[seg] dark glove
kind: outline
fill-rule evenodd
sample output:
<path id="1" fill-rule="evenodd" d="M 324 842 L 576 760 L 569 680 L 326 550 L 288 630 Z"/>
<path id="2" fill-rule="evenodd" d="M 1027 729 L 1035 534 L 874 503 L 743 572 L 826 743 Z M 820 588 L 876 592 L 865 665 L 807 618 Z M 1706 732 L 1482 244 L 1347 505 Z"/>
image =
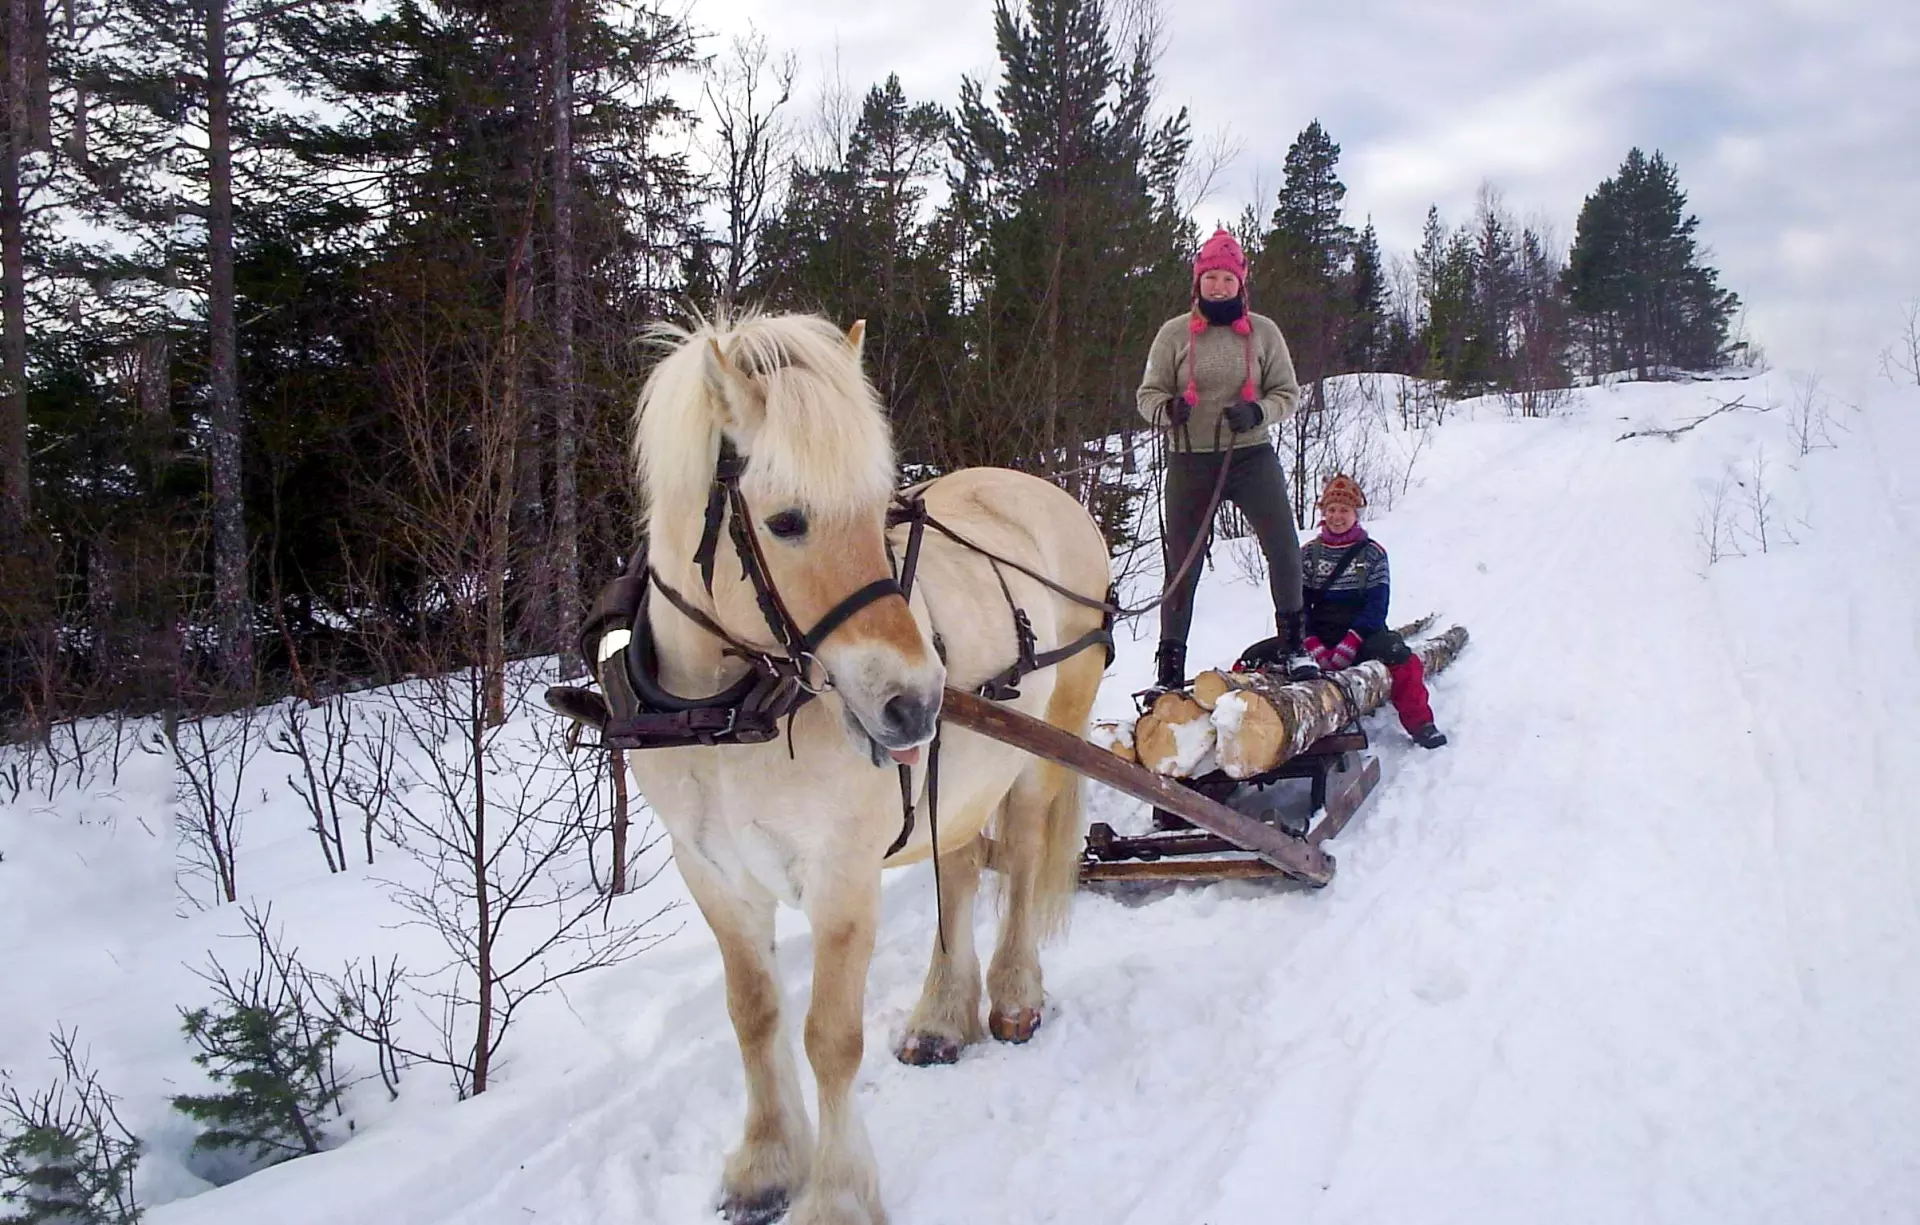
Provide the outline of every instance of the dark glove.
<path id="1" fill-rule="evenodd" d="M 1168 400 L 1163 407 L 1162 413 L 1165 424 L 1168 428 L 1178 428 L 1186 425 L 1190 417 L 1191 407 L 1183 397 L 1175 397 Z"/>
<path id="2" fill-rule="evenodd" d="M 1254 401 L 1242 400 L 1225 409 L 1225 419 L 1235 434 L 1255 429 L 1262 421 L 1262 407 Z"/>

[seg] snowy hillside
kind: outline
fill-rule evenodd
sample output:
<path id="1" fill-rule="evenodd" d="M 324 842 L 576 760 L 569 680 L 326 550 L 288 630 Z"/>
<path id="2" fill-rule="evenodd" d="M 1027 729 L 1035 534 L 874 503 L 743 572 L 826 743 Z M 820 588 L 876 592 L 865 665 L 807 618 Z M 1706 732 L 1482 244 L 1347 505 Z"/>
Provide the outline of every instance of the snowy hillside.
<path id="1" fill-rule="evenodd" d="M 1139 906 L 1083 897 L 1069 939 L 1044 951 L 1050 1013 L 1029 1047 L 980 1046 L 951 1068 L 908 1069 L 888 1053 L 919 991 L 934 933 L 931 876 L 925 866 L 890 875 L 869 992 L 867 1056 L 857 1088 L 895 1225 L 1615 1222 L 1809 1223 L 1912 1220 L 1920 1210 L 1920 859 L 1920 394 L 1884 386 L 1858 407 L 1828 400 L 1830 423 L 1798 421 L 1794 382 L 1776 373 L 1756 380 L 1590 388 L 1548 420 L 1511 419 L 1496 402 L 1461 405 L 1418 454 L 1407 491 L 1367 526 L 1391 549 L 1396 621 L 1435 609 L 1474 635 L 1465 655 L 1432 685 L 1446 749 L 1412 751 L 1388 714 L 1371 722 L 1385 778 L 1334 850 L 1339 875 L 1319 894 L 1222 885 Z M 176 893 L 167 761 L 135 753 L 114 786 L 0 808 L 0 1064 L 27 1086 L 48 1074 L 46 1033 L 72 1025 L 148 1150 L 138 1181 L 151 1225 L 245 1222 L 487 1225 L 711 1222 L 722 1157 L 739 1137 L 743 1087 L 713 942 L 690 906 L 668 914 L 659 946 L 538 1000 L 515 1022 L 495 1085 L 457 1104 L 435 1069 L 413 1069 L 396 1104 L 372 1080 L 351 1090 L 352 1138 L 216 1190 L 167 1096 L 200 1088 L 174 1008 L 206 1002 L 192 967 L 240 948 L 237 907 L 195 911 Z M 239 881 L 315 966 L 397 949 L 425 967 L 429 948 L 390 897 L 401 858 L 329 876 L 285 784 L 286 759 L 263 755 L 249 778 Z M 1222 663 L 1272 628 L 1263 592 L 1220 551 L 1197 606 L 1192 666 Z M 1122 645 L 1096 714 L 1121 715 L 1150 675 L 1155 626 Z M 780 927 L 785 980 L 803 997 L 810 938 L 791 911 Z M 670 869 L 614 909 L 641 920 L 684 895 Z M 1092 818 L 1136 824 L 1138 805 L 1092 787 Z"/>

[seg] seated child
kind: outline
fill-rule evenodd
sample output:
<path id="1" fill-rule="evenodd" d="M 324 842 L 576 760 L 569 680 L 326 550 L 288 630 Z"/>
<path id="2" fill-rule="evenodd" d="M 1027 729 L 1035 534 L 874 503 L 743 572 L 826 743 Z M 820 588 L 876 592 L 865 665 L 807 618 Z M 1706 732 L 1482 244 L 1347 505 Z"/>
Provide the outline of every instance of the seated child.
<path id="1" fill-rule="evenodd" d="M 1325 673 L 1337 672 L 1357 663 L 1378 660 L 1387 666 L 1391 680 L 1391 699 L 1402 724 L 1415 743 L 1432 750 L 1448 742 L 1434 725 L 1421 660 L 1388 626 L 1389 572 L 1387 551 L 1358 524 L 1358 513 L 1367 503 L 1356 481 L 1338 474 L 1326 484 L 1318 504 L 1323 519 L 1319 536 L 1302 547 L 1302 568 L 1308 636 L 1303 645 Z M 1242 667 L 1264 666 L 1267 643 L 1257 643 L 1242 656 Z"/>

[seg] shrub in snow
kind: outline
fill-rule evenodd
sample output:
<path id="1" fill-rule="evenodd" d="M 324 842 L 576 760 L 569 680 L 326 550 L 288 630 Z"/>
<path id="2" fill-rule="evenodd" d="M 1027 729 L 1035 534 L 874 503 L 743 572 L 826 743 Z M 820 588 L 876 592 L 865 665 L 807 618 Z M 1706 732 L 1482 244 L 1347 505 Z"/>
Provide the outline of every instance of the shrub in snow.
<path id="1" fill-rule="evenodd" d="M 17 1225 L 130 1225 L 142 1216 L 135 1199 L 133 1181 L 142 1146 L 117 1118 L 116 1099 L 99 1085 L 96 1075 L 74 1051 L 74 1035 L 61 1030 L 52 1037 L 61 1077 L 47 1089 L 26 1096 L 10 1081 L 0 1088 L 0 1200 L 10 1207 L 0 1220 Z"/>
<path id="2" fill-rule="evenodd" d="M 282 953 L 270 938 L 263 917 L 246 915 L 260 958 L 258 966 L 235 978 L 216 961 L 201 976 L 214 987 L 219 1001 L 213 1006 L 181 1011 L 184 1033 L 200 1049 L 193 1058 L 217 1085 L 217 1093 L 174 1096 L 172 1106 L 203 1126 L 193 1145 L 195 1153 L 234 1152 L 261 1167 L 321 1150 L 326 1139 L 321 1123 L 330 1113 L 338 1118 L 342 1091 L 333 1056 L 343 1030 L 311 999 L 307 976 L 291 952 Z"/>

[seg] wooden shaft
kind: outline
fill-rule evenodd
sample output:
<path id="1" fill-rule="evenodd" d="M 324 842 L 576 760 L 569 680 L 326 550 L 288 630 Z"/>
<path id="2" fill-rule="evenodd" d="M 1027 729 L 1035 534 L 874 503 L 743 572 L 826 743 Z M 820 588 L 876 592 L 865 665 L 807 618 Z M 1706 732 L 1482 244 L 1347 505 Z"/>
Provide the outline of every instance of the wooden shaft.
<path id="1" fill-rule="evenodd" d="M 1330 881 L 1336 864 L 1326 852 L 1142 767 L 1126 761 L 1052 725 L 976 695 L 948 687 L 945 692 L 943 718 L 959 726 L 1042 757 L 1104 783 L 1135 798 L 1174 813 L 1256 855 L 1288 876 L 1319 887 Z"/>

